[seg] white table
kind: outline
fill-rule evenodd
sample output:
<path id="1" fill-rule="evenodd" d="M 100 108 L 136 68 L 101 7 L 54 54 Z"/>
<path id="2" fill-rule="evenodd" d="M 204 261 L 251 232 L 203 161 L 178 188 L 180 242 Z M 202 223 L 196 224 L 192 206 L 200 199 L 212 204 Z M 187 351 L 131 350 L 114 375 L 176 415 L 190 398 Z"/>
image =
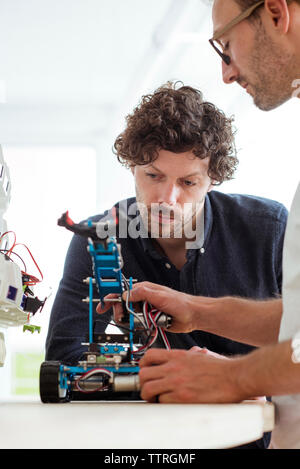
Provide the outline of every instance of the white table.
<path id="1" fill-rule="evenodd" d="M 233 447 L 259 439 L 265 431 L 271 431 L 274 426 L 274 408 L 273 404 L 254 401 L 248 401 L 238 404 L 151 404 L 144 402 L 74 402 L 63 404 L 42 404 L 38 399 L 21 402 L 0 402 L 0 448 L 57 449 L 160 449 L 217 449 Z"/>

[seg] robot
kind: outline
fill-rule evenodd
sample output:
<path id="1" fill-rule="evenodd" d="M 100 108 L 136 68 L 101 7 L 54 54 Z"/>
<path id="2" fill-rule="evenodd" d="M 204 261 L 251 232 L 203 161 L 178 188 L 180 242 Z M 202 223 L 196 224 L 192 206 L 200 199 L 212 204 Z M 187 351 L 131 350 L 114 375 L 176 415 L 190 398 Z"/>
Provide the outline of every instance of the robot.
<path id="1" fill-rule="evenodd" d="M 82 280 L 88 285 L 90 295 L 82 300 L 89 303 L 89 329 L 87 333 L 87 342 L 83 344 L 87 349 L 82 360 L 78 362 L 76 366 L 69 366 L 58 361 L 46 361 L 41 364 L 40 373 L 40 398 L 43 403 L 58 403 L 82 400 L 140 400 L 138 372 L 139 368 L 138 362 L 148 348 L 152 346 L 160 335 L 166 348 L 170 348 L 165 331 L 171 324 L 171 318 L 164 313 L 153 308 L 150 304 L 145 302 L 139 306 L 140 311 L 135 310 L 127 295 L 127 301 L 123 300 L 122 295 L 124 291 L 130 292 L 135 280 L 131 278 L 126 279 L 122 272 L 123 263 L 120 246 L 114 237 L 108 234 L 100 239 L 97 233 L 109 233 L 109 223 L 118 223 L 117 217 L 113 214 L 114 221 L 99 222 L 95 224 L 89 219 L 87 223 L 75 224 L 66 211 L 58 221 L 58 225 L 87 238 L 88 242 L 87 246 L 92 259 L 93 269 L 93 277 Z M 93 331 L 93 302 L 103 303 L 106 295 L 114 293 L 110 301 L 121 302 L 123 309 L 123 318 L 122 323 L 118 324 L 118 332 L 122 328 L 122 333 L 113 334 L 107 333 L 95 335 Z M 99 298 L 94 298 L 94 285 L 96 285 Z M 101 230 L 98 229 L 102 222 Z"/>
<path id="2" fill-rule="evenodd" d="M 25 265 L 23 271 L 18 265 L 14 248 L 17 245 L 16 240 L 16 235 L 11 231 L 7 231 L 7 224 L 4 215 L 9 205 L 11 198 L 11 182 L 9 169 L 4 160 L 1 146 L 0 149 L 0 329 L 6 329 L 9 327 L 14 327 L 23 326 L 23 331 L 40 332 L 40 327 L 30 324 L 30 320 L 37 312 L 42 310 L 46 300 L 40 301 L 34 294 L 33 287 L 41 280 L 26 272 Z M 0 366 L 4 366 L 5 362 L 6 352 L 4 332 L 0 332 Z M 8 246 L 9 233 L 14 235 L 14 241 L 11 247 Z"/>

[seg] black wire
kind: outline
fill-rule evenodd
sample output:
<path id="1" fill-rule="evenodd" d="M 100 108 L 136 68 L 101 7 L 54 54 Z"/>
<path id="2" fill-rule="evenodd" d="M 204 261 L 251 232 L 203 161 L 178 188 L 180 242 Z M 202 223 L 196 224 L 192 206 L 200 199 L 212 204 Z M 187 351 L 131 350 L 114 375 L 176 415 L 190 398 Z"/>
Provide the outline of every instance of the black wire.
<path id="1" fill-rule="evenodd" d="M 106 320 L 100 319 L 98 319 L 94 322 L 101 322 L 106 324 L 107 325 L 111 325 L 121 329 L 123 329 L 131 333 L 134 333 L 135 331 L 125 327 L 126 326 L 116 325 L 115 323 L 104 321 Z"/>

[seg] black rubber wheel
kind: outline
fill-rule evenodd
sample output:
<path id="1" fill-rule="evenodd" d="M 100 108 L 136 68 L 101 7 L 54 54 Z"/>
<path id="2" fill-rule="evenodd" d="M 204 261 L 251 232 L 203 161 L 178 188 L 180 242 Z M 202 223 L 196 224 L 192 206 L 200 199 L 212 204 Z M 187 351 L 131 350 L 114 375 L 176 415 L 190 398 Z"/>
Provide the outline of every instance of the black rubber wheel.
<path id="1" fill-rule="evenodd" d="M 57 361 L 46 361 L 41 364 L 40 371 L 40 398 L 43 403 L 57 403 L 66 402 L 69 400 L 67 391 L 60 388 L 59 384 L 60 378 L 59 374 L 61 363 Z"/>

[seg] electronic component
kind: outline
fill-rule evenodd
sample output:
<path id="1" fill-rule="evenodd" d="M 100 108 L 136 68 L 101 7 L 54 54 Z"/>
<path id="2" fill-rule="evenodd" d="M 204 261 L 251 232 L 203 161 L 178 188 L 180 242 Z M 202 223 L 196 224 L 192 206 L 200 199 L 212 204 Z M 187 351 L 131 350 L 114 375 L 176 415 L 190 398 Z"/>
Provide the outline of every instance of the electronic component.
<path id="1" fill-rule="evenodd" d="M 87 333 L 87 342 L 83 344 L 87 349 L 82 360 L 78 362 L 76 366 L 70 366 L 57 361 L 48 361 L 42 363 L 40 371 L 40 396 L 43 403 L 55 403 L 76 400 L 105 400 L 139 399 L 139 361 L 147 349 L 153 345 L 159 336 L 166 348 L 170 348 L 164 329 L 169 328 L 172 319 L 164 313 L 155 309 L 149 304 L 144 302 L 140 311 L 135 310 L 133 305 L 128 299 L 124 302 L 122 295 L 124 291 L 131 291 L 134 279 L 126 279 L 122 272 L 123 262 L 120 247 L 117 243 L 115 238 L 108 235 L 102 240 L 97 235 L 97 226 L 89 220 L 86 224 L 74 224 L 67 212 L 58 220 L 58 224 L 88 239 L 88 250 L 92 259 L 94 276 L 83 280 L 88 286 L 90 295 L 82 300 L 89 304 L 89 329 Z M 94 335 L 93 304 L 99 302 L 103 303 L 106 295 L 113 293 L 117 296 L 110 301 L 119 301 L 123 307 L 123 322 L 117 326 L 124 333 L 112 334 L 106 333 Z M 99 298 L 94 298 L 94 287 L 96 283 Z"/>

